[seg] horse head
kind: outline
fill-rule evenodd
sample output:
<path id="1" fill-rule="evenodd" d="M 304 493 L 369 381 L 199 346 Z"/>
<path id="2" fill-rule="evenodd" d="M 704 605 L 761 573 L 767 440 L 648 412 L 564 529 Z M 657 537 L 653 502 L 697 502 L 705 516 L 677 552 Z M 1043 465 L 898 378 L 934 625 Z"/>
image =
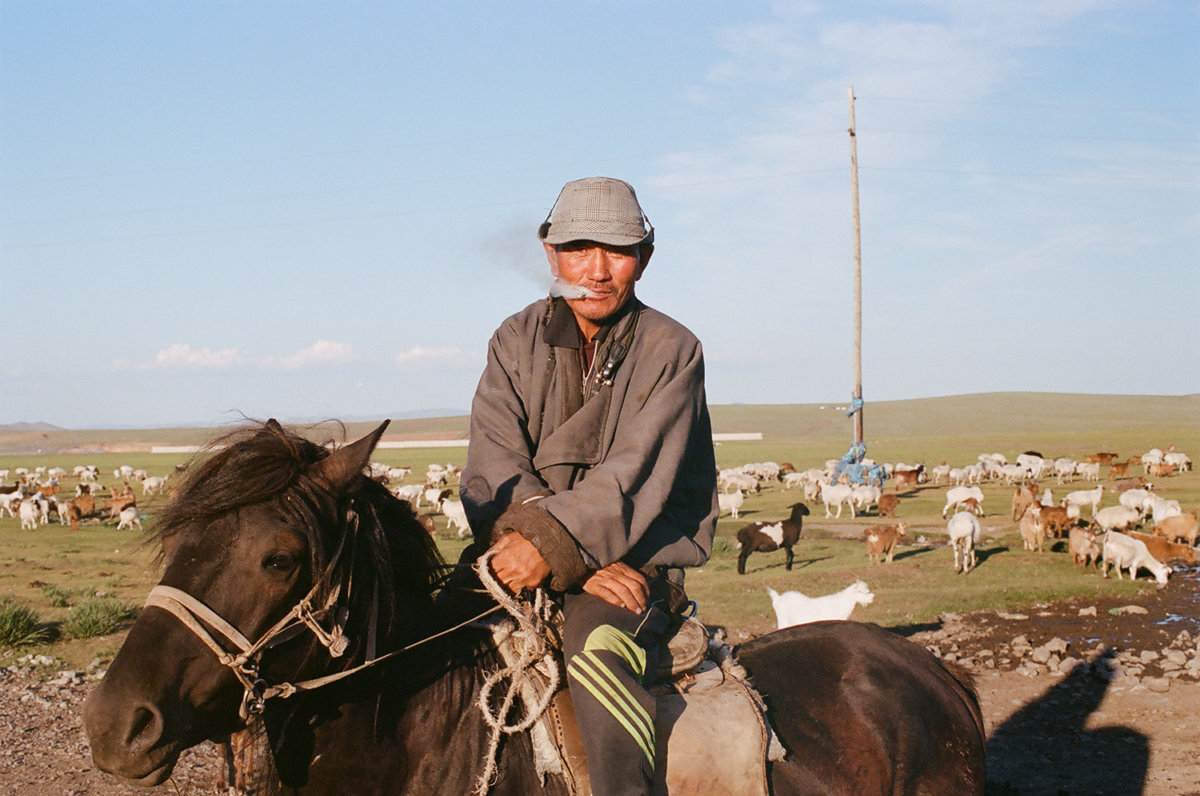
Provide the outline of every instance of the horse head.
<path id="1" fill-rule="evenodd" d="M 294 678 L 314 677 L 363 658 L 368 636 L 387 636 L 413 619 L 398 612 L 390 563 L 404 559 L 396 580 L 411 574 L 402 590 L 430 595 L 436 551 L 406 505 L 361 474 L 387 423 L 361 439 L 331 452 L 290 432 L 273 420 L 218 440 L 220 447 L 199 466 L 188 468 L 187 481 L 153 528 L 160 541 L 163 575 L 106 674 L 86 703 L 84 717 L 95 763 L 103 770 L 140 785 L 157 785 L 168 779 L 181 751 L 204 740 L 222 737 L 243 727 L 246 715 L 262 708 L 263 690 Z"/>

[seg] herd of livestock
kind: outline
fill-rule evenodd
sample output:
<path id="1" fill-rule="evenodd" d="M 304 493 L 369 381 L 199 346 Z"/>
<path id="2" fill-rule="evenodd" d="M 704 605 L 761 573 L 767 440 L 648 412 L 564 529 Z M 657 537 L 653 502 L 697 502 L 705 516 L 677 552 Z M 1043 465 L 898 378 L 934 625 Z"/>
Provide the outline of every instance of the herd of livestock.
<path id="1" fill-rule="evenodd" d="M 929 488 L 945 488 L 945 502 L 941 512 L 954 553 L 955 570 L 964 573 L 976 565 L 975 549 L 983 533 L 984 483 L 1012 487 L 1011 520 L 1018 524 L 1025 549 L 1042 552 L 1048 539 L 1065 537 L 1072 560 L 1082 566 L 1112 567 L 1133 577 L 1144 568 L 1162 585 L 1170 575 L 1170 563 L 1194 564 L 1197 535 L 1197 511 L 1188 512 L 1161 487 L 1163 480 L 1192 469 L 1192 459 L 1180 451 L 1156 449 L 1122 460 L 1114 453 L 1094 453 L 1082 461 L 1066 458 L 1049 459 L 1034 451 L 1022 452 L 1011 464 L 1003 454 L 988 453 L 961 467 L 877 463 L 869 459 L 827 461 L 824 467 L 798 470 L 789 463 L 758 462 L 718 471 L 720 512 L 736 520 L 743 506 L 765 487 L 802 491 L 805 500 L 792 504 L 789 517 L 751 523 L 737 530 L 739 573 L 743 574 L 750 554 L 784 549 L 789 571 L 808 505 L 823 506 L 825 518 L 870 514 L 895 520 L 903 501 Z M 64 495 L 59 482 L 69 474 L 61 467 L 0 469 L 0 515 L 18 517 L 26 530 L 48 522 L 53 512 L 61 523 L 77 528 L 84 519 L 116 520 L 120 528 L 140 527 L 140 512 L 131 483 L 140 483 L 143 497 L 167 492 L 169 476 L 154 476 L 124 464 L 112 473 L 123 487 L 103 487 L 95 466 L 76 466 L 71 474 L 77 480 L 73 495 Z M 441 514 L 460 538 L 470 533 L 461 501 L 453 498 L 452 483 L 461 468 L 451 464 L 432 464 L 417 482 L 391 486 L 394 495 L 410 502 L 431 534 L 437 529 L 429 514 Z M 873 563 L 891 562 L 910 525 L 902 520 L 889 525 L 871 525 L 863 532 L 868 558 Z M 372 463 L 368 475 L 386 484 L 406 481 L 412 468 Z M 893 481 L 894 491 L 886 491 L 886 481 Z"/>
<path id="2" fill-rule="evenodd" d="M 1180 451 L 1156 449 L 1122 460 L 1114 453 L 1098 452 L 1081 461 L 1068 458 L 1049 459 L 1034 451 L 1022 453 L 1011 463 L 1000 453 L 982 454 L 968 466 L 879 464 L 865 458 L 848 468 L 845 459 L 827 461 L 824 467 L 799 471 L 788 463 L 758 462 L 719 471 L 720 509 L 736 519 L 749 497 L 769 485 L 801 490 L 808 505 L 823 506 L 825 518 L 839 518 L 845 509 L 851 517 L 868 514 L 895 519 L 903 500 L 935 486 L 946 489 L 941 513 L 954 554 L 955 570 L 964 573 L 976 565 L 975 548 L 983 533 L 984 484 L 1012 487 L 1011 520 L 1018 523 L 1025 549 L 1043 551 L 1048 538 L 1065 538 L 1072 560 L 1084 567 L 1097 566 L 1107 575 L 1110 566 L 1133 576 L 1146 569 L 1160 584 L 1167 581 L 1172 561 L 1193 565 L 1197 538 L 1197 511 L 1185 512 L 1179 501 L 1168 497 L 1167 479 L 1192 469 L 1192 459 Z M 785 549 L 790 570 L 793 546 L 799 537 L 801 517 L 809 511 L 804 501 L 793 505 L 791 518 L 774 522 L 755 522 L 738 530 L 738 571 L 744 574 L 746 558 L 752 553 Z M 873 563 L 890 562 L 897 546 L 904 538 L 909 524 L 901 521 L 891 525 L 872 525 L 864 531 L 868 557 Z M 885 482 L 894 481 L 894 491 L 885 491 Z"/>

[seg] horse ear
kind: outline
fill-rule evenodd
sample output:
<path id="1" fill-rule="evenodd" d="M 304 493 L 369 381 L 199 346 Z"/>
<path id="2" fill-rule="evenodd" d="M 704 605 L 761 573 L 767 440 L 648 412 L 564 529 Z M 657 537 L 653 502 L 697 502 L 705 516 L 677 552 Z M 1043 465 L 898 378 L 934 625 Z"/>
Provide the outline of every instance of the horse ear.
<path id="1" fill-rule="evenodd" d="M 309 470 L 309 476 L 323 484 L 333 492 L 339 492 L 345 489 L 365 468 L 374 449 L 390 421 L 385 420 L 379 427 L 360 439 L 337 449 L 327 457 L 314 464 Z"/>

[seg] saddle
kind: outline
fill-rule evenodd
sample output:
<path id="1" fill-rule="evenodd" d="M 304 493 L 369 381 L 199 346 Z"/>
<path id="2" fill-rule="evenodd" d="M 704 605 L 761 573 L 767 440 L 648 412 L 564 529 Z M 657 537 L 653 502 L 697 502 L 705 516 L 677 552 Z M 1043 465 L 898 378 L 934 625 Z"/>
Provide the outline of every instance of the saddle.
<path id="1" fill-rule="evenodd" d="M 781 760 L 786 753 L 769 723 L 765 704 L 726 644 L 712 641 L 703 625 L 694 619 L 678 617 L 648 689 L 657 697 L 655 794 L 723 793 L 732 796 L 764 796 L 769 792 L 766 768 L 768 760 Z M 586 759 L 569 690 L 561 679 L 552 675 L 549 662 L 542 661 L 514 683 L 526 708 L 547 703 L 547 690 L 554 689 L 543 713 L 529 728 L 538 772 L 543 780 L 552 773 L 561 776 L 574 796 L 591 796 Z M 502 659 L 511 667 L 520 657 L 516 623 L 507 617 L 487 623 Z M 561 646 L 555 646 L 557 671 L 563 671 Z"/>

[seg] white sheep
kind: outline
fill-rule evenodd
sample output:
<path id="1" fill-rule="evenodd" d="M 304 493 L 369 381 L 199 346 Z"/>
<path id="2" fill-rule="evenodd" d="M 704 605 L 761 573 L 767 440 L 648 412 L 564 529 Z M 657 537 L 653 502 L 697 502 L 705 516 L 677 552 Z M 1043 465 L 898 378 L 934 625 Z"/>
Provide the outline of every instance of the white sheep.
<path id="1" fill-rule="evenodd" d="M 1182 514 L 1182 508 L 1180 502 L 1176 500 L 1162 498 L 1161 496 L 1152 494 L 1146 500 L 1143 508 L 1151 514 L 1154 524 L 1157 524 L 1165 519 Z"/>
<path id="2" fill-rule="evenodd" d="M 1070 482 L 1077 469 L 1077 464 L 1074 460 L 1065 457 L 1054 460 L 1054 469 L 1058 485 L 1059 484 Z"/>
<path id="3" fill-rule="evenodd" d="M 951 517 L 947 525 L 950 542 L 954 550 L 954 559 L 955 571 L 965 574 L 976 565 L 977 561 L 975 549 L 980 540 L 982 533 L 982 527 L 977 517 L 969 512 L 958 512 Z"/>
<path id="4" fill-rule="evenodd" d="M 1077 465 L 1077 473 L 1086 481 L 1090 481 L 1095 482 L 1100 480 L 1100 469 L 1101 465 L 1098 461 L 1093 463 L 1081 463 Z"/>
<path id="5" fill-rule="evenodd" d="M 786 627 L 820 621 L 833 620 L 847 620 L 857 605 L 868 605 L 873 601 L 874 595 L 864 581 L 856 580 L 853 584 L 838 592 L 817 597 L 809 597 L 797 591 L 788 591 L 780 594 L 768 587 L 767 591 L 770 597 L 777 619 L 777 627 L 781 629 Z"/>
<path id="6" fill-rule="evenodd" d="M 1115 505 L 1103 508 L 1096 512 L 1093 521 L 1102 531 L 1119 530 L 1131 530 L 1137 526 L 1141 518 L 1141 513 L 1138 509 L 1123 505 Z"/>
<path id="7" fill-rule="evenodd" d="M 1168 452 L 1163 455 L 1163 464 L 1174 464 L 1179 472 L 1184 472 L 1192 470 L 1192 460 L 1185 454 L 1181 452 Z"/>

